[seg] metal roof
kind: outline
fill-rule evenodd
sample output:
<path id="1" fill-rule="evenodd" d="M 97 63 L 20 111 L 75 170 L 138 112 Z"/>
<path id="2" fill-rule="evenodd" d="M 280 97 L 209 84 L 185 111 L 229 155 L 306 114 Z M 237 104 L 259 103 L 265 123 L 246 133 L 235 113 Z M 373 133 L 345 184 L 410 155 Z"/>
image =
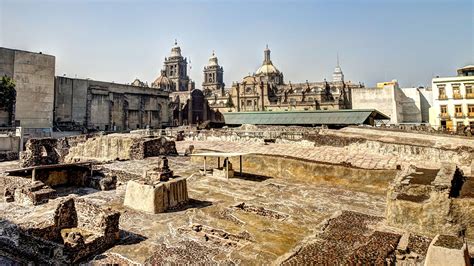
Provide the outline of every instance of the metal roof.
<path id="1" fill-rule="evenodd" d="M 260 112 L 235 112 L 223 113 L 225 121 L 225 124 L 232 125 L 250 124 L 259 125 L 350 125 L 369 124 L 368 119 L 370 116 L 375 120 L 391 119 L 389 117 L 374 109 L 351 109 L 349 110 L 339 110 L 295 111 L 274 112 L 272 111 Z"/>
<path id="2" fill-rule="evenodd" d="M 231 157 L 242 156 L 252 154 L 250 153 L 232 152 L 203 152 L 205 153 L 200 153 L 190 154 L 191 156 L 210 157 Z"/>

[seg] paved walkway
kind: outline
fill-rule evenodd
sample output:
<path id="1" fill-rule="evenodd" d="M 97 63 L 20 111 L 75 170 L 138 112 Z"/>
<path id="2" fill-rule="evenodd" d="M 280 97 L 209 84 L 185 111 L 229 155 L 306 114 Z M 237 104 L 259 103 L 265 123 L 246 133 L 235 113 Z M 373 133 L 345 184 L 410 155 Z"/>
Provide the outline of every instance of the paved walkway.
<path id="1" fill-rule="evenodd" d="M 202 141 L 178 141 L 176 146 L 179 153 L 184 153 L 185 149 L 190 145 L 194 145 L 195 149 L 200 150 L 210 150 L 226 152 L 243 152 L 263 154 L 288 156 L 321 162 L 336 163 L 349 163 L 354 166 L 367 169 L 396 169 L 397 165 L 415 164 L 419 167 L 432 168 L 437 168 L 437 166 L 429 162 L 415 161 L 411 159 L 405 159 L 392 155 L 382 155 L 365 151 L 352 151 L 345 148 L 327 146 L 311 147 L 295 144 L 288 144 L 274 143 L 267 145 L 261 143 L 247 142 Z"/>

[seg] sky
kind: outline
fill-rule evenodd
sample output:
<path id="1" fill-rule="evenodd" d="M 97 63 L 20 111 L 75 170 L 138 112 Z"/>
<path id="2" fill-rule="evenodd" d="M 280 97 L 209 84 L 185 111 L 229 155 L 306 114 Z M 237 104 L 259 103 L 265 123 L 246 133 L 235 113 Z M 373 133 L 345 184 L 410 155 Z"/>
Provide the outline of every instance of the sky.
<path id="1" fill-rule="evenodd" d="M 66 0 L 62 1 L 30 0 L 0 0 L 0 46 L 49 54 L 56 56 L 56 75 L 128 83 L 137 78 L 150 84 L 159 75 L 165 57 L 169 55 L 176 38 L 183 54 L 190 62 L 189 77 L 196 82 L 196 88 L 201 88 L 203 77 L 203 68 L 214 50 L 224 70 L 224 81 L 227 87 L 258 69 L 262 62 L 265 45 L 269 46 L 273 63 L 284 75 L 286 81 L 296 82 L 329 80 L 336 64 L 337 54 L 346 80 L 361 82 L 370 87 L 379 82 L 397 79 L 402 87 L 421 86 L 430 86 L 433 76 L 454 76 L 457 68 L 474 63 L 474 0 L 338 0 L 328 1 L 290 0 L 189 0 L 185 1 L 107 0 Z"/>

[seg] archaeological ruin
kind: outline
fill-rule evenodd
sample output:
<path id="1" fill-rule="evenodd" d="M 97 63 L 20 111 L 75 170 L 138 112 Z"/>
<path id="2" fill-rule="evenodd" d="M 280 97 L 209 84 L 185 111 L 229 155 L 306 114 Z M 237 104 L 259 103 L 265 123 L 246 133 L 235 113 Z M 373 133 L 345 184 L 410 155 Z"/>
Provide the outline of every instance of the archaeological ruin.
<path id="1" fill-rule="evenodd" d="M 101 264 L 190 264 L 361 265 L 464 265 L 473 264 L 474 238 L 474 140 L 463 137 L 399 131 L 387 128 L 347 127 L 337 130 L 317 127 L 243 125 L 239 127 L 207 130 L 189 127 L 135 130 L 128 133 L 100 133 L 57 138 L 29 138 L 18 160 L 0 162 L 0 263 Z"/>

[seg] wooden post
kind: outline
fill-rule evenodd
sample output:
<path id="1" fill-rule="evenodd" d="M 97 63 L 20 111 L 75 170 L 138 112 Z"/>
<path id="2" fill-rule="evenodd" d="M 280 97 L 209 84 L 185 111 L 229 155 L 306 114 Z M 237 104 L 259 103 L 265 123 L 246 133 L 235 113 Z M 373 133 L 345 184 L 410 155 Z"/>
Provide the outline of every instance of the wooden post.
<path id="1" fill-rule="evenodd" d="M 229 168 L 228 170 L 229 161 L 228 157 L 224 158 L 227 160 L 226 169 L 226 171 L 225 174 L 227 180 L 229 178 L 228 174 Z"/>
<path id="2" fill-rule="evenodd" d="M 218 157 L 218 170 L 220 167 L 220 157 Z"/>
<path id="3" fill-rule="evenodd" d="M 204 156 L 204 174 L 202 175 L 206 176 L 207 175 L 206 168 L 206 156 Z"/>
<path id="4" fill-rule="evenodd" d="M 240 175 L 242 178 L 242 155 L 238 156 L 240 157 Z"/>

